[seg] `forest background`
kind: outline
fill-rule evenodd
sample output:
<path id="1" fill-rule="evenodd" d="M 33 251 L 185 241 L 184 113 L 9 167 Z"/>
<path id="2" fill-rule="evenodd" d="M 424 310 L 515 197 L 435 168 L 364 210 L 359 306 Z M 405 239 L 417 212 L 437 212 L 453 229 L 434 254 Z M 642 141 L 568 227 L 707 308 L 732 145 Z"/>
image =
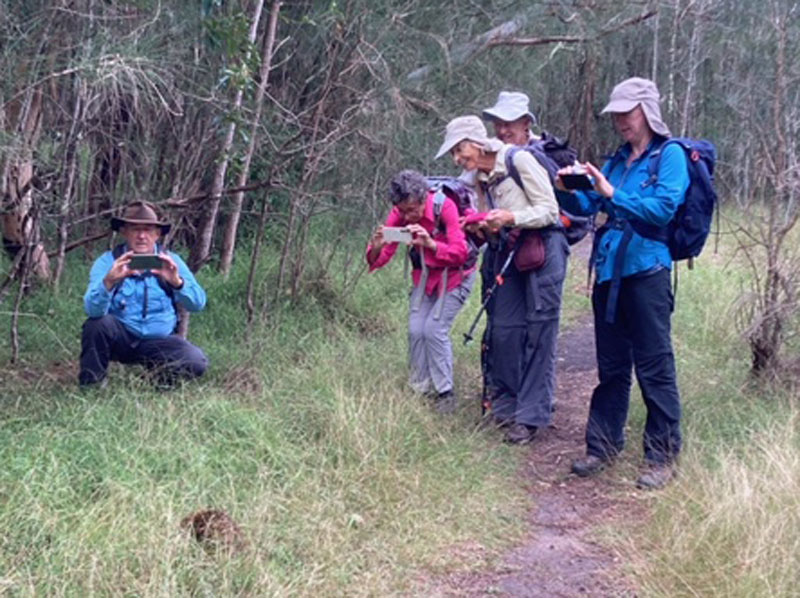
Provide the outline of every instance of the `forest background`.
<path id="1" fill-rule="evenodd" d="M 0 264 L 0 314 L 8 332 L 0 346 L 9 422 L 38 422 L 58 403 L 52 386 L 34 387 L 46 397 L 38 408 L 24 406 L 31 387 L 19 382 L 74 365 L 81 314 L 80 301 L 90 261 L 111 244 L 107 218 L 133 197 L 157 203 L 175 225 L 169 239 L 211 291 L 210 313 L 184 320 L 217 365 L 211 381 L 225 393 L 275 391 L 290 365 L 315 364 L 306 395 L 279 419 L 312 427 L 346 405 L 338 388 L 323 408 L 310 399 L 327 394 L 336 364 L 320 367 L 314 356 L 331 349 L 341 326 L 371 337 L 394 334 L 389 314 L 403 304 L 398 275 L 388 289 L 364 277 L 363 249 L 370 230 L 386 216 L 386 181 L 402 167 L 433 174 L 456 172 L 449 160 L 432 161 L 448 119 L 493 105 L 499 89 L 526 91 L 542 128 L 570 139 L 584 158 L 599 163 L 618 143 L 608 119 L 598 114 L 614 84 L 633 75 L 655 79 L 663 95 L 662 111 L 674 134 L 712 139 L 719 151 L 716 179 L 723 209 L 707 252 L 723 249 L 724 264 L 744 273 L 728 291 L 730 317 L 718 322 L 745 361 L 749 397 L 793 397 L 797 339 L 798 243 L 793 241 L 798 214 L 800 90 L 800 4 L 786 0 L 710 0 L 400 1 L 342 0 L 314 1 L 6 0 L 0 4 L 0 95 L 2 229 L 5 253 Z M 282 572 L 272 591 L 283 592 L 302 568 L 292 539 L 267 559 Z M 31 528 L 22 526 L 3 547 L 14 570 Z M 30 586 L 56 573 L 46 559 L 22 575 Z M 290 471 L 298 464 L 263 447 L 277 470 Z M 224 417 L 246 437 L 249 424 L 235 416 L 246 401 Z M 87 473 L 78 486 L 94 499 L 100 482 Z M 257 584 L 248 573 L 237 572 L 219 583 Z M 163 467 L 176 476 L 193 462 L 187 457 Z M 193 498 L 210 498 L 214 492 L 200 479 Z M 358 529 L 362 515 L 346 514 L 349 529 Z M 124 570 L 138 584 L 144 583 L 136 565 Z M 8 425 L 8 444 L 25 444 Z M 359 446 L 363 439 L 339 439 L 343 447 Z M 8 490 L 5 513 L 19 497 Z M 52 531 L 35 536 L 50 547 Z M 364 564 L 338 572 L 348 579 Z M 31 523 L 37 530 L 64 522 Z M 122 407 L 131 388 L 119 390 Z M 201 425 L 209 413 L 195 413 Z"/>

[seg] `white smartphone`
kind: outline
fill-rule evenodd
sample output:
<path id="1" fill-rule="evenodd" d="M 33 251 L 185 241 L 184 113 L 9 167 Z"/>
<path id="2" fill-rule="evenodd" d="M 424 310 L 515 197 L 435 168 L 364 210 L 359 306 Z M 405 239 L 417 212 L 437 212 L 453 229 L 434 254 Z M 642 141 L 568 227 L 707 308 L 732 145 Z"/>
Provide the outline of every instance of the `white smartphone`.
<path id="1" fill-rule="evenodd" d="M 412 234 L 404 227 L 385 227 L 383 229 L 383 237 L 386 242 L 411 243 L 412 239 Z"/>

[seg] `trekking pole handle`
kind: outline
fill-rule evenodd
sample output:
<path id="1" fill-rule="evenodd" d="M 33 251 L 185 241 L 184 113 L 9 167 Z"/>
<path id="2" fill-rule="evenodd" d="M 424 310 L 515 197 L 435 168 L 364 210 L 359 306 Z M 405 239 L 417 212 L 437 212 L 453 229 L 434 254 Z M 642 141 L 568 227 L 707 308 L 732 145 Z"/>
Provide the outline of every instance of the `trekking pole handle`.
<path id="1" fill-rule="evenodd" d="M 474 331 L 494 292 L 498 286 L 502 286 L 504 283 L 504 274 L 513 260 L 517 248 L 513 248 L 510 252 L 497 275 L 495 277 L 495 281 L 491 288 L 488 291 L 479 311 L 467 332 L 463 334 L 464 338 L 464 345 L 466 345 L 474 339 L 473 335 Z"/>

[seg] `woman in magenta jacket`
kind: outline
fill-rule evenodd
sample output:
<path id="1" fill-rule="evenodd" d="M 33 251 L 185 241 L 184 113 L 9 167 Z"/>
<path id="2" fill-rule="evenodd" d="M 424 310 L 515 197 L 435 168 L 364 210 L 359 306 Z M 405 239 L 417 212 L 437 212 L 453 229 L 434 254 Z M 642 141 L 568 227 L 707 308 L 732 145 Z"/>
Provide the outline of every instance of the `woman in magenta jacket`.
<path id="1" fill-rule="evenodd" d="M 398 172 L 389 185 L 389 198 L 393 206 L 384 224 L 376 229 L 367 248 L 366 256 L 370 272 L 382 267 L 391 260 L 398 248 L 399 242 L 389 242 L 384 236 L 385 227 L 402 227 L 411 235 L 409 239 L 413 289 L 411 293 L 408 326 L 410 373 L 410 385 L 416 392 L 434 395 L 437 411 L 451 412 L 456 406 L 453 381 L 453 362 L 450 330 L 455 317 L 463 306 L 471 290 L 475 276 L 475 264 L 467 264 L 469 253 L 465 234 L 459 225 L 459 212 L 453 201 L 430 190 L 424 175 L 412 170 Z"/>

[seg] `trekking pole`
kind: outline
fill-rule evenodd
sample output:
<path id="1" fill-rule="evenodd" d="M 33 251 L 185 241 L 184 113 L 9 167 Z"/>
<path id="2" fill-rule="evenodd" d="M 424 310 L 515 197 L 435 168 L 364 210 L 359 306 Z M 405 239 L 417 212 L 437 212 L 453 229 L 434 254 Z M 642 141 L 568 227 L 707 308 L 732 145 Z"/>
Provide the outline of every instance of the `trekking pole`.
<path id="1" fill-rule="evenodd" d="M 487 292 L 484 300 L 468 331 L 463 334 L 464 338 L 464 346 L 473 340 L 473 334 L 483 313 L 487 308 L 488 304 L 492 297 L 497 287 L 504 283 L 504 275 L 511 263 L 514 257 L 516 251 L 516 247 L 509 252 L 509 253 L 499 272 L 495 277 L 494 283 Z"/>

